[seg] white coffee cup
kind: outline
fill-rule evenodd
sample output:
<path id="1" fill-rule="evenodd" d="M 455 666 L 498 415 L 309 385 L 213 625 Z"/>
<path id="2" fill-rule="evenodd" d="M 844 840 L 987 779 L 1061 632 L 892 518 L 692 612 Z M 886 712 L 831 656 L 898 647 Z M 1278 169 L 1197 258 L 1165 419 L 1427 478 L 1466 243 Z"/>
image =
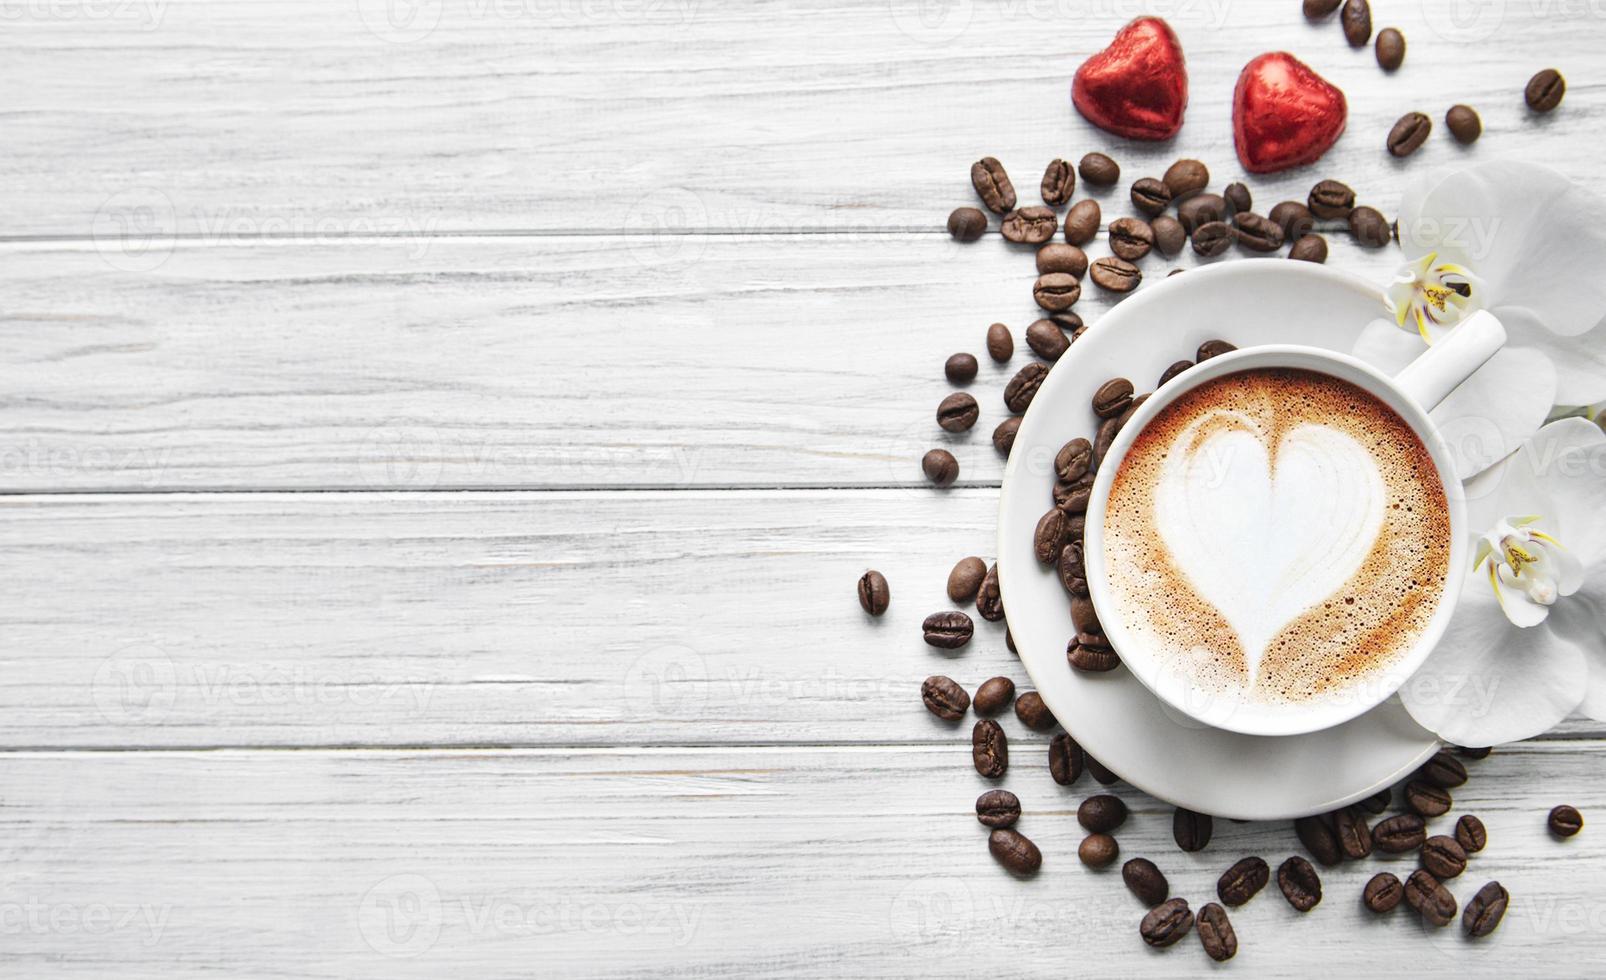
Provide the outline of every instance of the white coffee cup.
<path id="1" fill-rule="evenodd" d="M 1102 460 L 1092 489 L 1085 522 L 1083 559 L 1087 582 L 1102 627 L 1125 666 L 1161 700 L 1194 719 L 1215 727 L 1252 735 L 1290 735 L 1322 730 L 1350 720 L 1389 698 L 1424 661 L 1447 629 L 1470 560 L 1464 497 L 1451 453 L 1427 414 L 1505 345 L 1506 334 L 1498 320 L 1483 310 L 1466 319 L 1393 378 L 1353 357 L 1318 348 L 1295 345 L 1273 345 L 1245 349 L 1214 357 L 1182 373 L 1149 397 L 1130 418 Z M 1204 383 L 1241 371 L 1274 368 L 1309 370 L 1332 376 L 1371 393 L 1404 420 L 1426 447 L 1442 482 L 1447 503 L 1451 538 L 1447 572 L 1434 614 L 1413 644 L 1384 666 L 1344 689 L 1341 696 L 1291 704 L 1221 696 L 1165 662 L 1115 616 L 1104 546 L 1104 528 L 1109 495 L 1122 460 L 1145 427 L 1178 397 Z"/>

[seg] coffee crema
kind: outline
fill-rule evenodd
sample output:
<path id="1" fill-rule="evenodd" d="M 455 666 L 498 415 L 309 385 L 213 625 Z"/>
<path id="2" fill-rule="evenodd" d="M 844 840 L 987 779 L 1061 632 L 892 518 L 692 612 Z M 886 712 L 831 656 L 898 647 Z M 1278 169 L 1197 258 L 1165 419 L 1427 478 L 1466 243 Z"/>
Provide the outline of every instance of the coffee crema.
<path id="1" fill-rule="evenodd" d="M 1451 549 L 1449 503 L 1432 456 L 1409 425 L 1374 395 L 1342 379 L 1309 370 L 1271 368 L 1247 370 L 1202 383 L 1165 407 L 1134 440 L 1111 485 L 1103 526 L 1109 618 L 1118 618 L 1130 636 L 1204 691 L 1272 704 L 1323 700 L 1385 670 L 1427 630 L 1444 590 Z"/>

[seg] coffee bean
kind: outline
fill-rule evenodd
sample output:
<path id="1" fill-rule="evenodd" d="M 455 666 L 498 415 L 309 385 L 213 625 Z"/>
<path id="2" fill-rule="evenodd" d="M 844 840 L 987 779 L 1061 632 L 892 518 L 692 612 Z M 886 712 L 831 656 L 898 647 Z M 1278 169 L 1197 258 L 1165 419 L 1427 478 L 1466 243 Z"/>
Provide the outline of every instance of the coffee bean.
<path id="1" fill-rule="evenodd" d="M 932 675 L 923 682 L 921 689 L 922 701 L 929 712 L 946 721 L 958 721 L 963 717 L 971 703 L 970 697 L 962 687 L 950 678 L 940 675 Z"/>
<path id="2" fill-rule="evenodd" d="M 993 789 L 983 793 L 976 799 L 975 808 L 978 821 L 985 826 L 997 829 L 1011 826 L 1017 822 L 1021 813 L 1021 805 L 1015 794 L 1001 789 Z"/>
<path id="3" fill-rule="evenodd" d="M 1414 812 L 1425 818 L 1437 817 L 1449 811 L 1453 803 L 1452 799 L 1448 791 L 1421 780 L 1414 779 L 1407 783 L 1405 790 L 1405 800 L 1408 807 Z"/>
<path id="4" fill-rule="evenodd" d="M 1049 731 L 1057 725 L 1056 719 L 1038 692 L 1029 691 L 1019 695 L 1014 704 L 1014 711 L 1018 719 L 1029 729 L 1039 732 Z"/>
<path id="5" fill-rule="evenodd" d="M 1083 180 L 1095 186 L 1113 186 L 1119 181 L 1120 169 L 1117 163 L 1104 153 L 1091 152 L 1084 155 L 1079 162 L 1078 169 Z"/>
<path id="6" fill-rule="evenodd" d="M 1074 597 L 1087 597 L 1088 591 L 1083 564 L 1083 544 L 1079 541 L 1073 541 L 1063 546 L 1057 565 L 1057 569 L 1062 586 Z"/>
<path id="7" fill-rule="evenodd" d="M 1363 888 L 1363 904 L 1373 913 L 1385 913 L 1396 907 L 1404 896 L 1403 885 L 1395 875 L 1389 872 L 1380 872 L 1372 877 Z"/>
<path id="8" fill-rule="evenodd" d="M 1149 224 L 1154 246 L 1160 253 L 1168 257 L 1178 254 L 1187 241 L 1187 233 L 1180 222 L 1172 216 L 1163 214 L 1156 217 Z"/>
<path id="9" fill-rule="evenodd" d="M 1066 733 L 1061 732 L 1052 739 L 1049 746 L 1049 772 L 1058 785 L 1072 785 L 1080 778 L 1084 765 L 1084 756 L 1081 747 Z"/>
<path id="10" fill-rule="evenodd" d="M 1070 604 L 1071 617 L 1079 633 L 1102 633 L 1102 626 L 1098 620 L 1096 611 L 1089 597 L 1073 597 Z"/>
<path id="11" fill-rule="evenodd" d="M 1034 300 L 1042 309 L 1052 312 L 1066 311 L 1080 299 L 1081 287 L 1076 277 L 1065 273 L 1053 273 L 1041 276 L 1034 283 L 1032 292 Z"/>
<path id="12" fill-rule="evenodd" d="M 1010 416 L 1002 421 L 993 431 L 992 440 L 995 449 L 1001 454 L 1007 457 L 1011 451 L 1022 420 L 1021 416 Z"/>
<path id="13" fill-rule="evenodd" d="M 968 615 L 959 611 L 943 611 L 929 615 L 923 622 L 923 635 L 926 643 L 934 647 L 945 649 L 955 649 L 965 646 L 971 639 L 974 629 L 972 621 Z"/>
<path id="14" fill-rule="evenodd" d="M 1406 51 L 1406 43 L 1402 33 L 1393 27 L 1380 30 L 1376 37 L 1374 48 L 1376 60 L 1381 68 L 1389 73 L 1397 70 L 1403 62 Z"/>
<path id="15" fill-rule="evenodd" d="M 944 397 L 937 410 L 936 417 L 939 427 L 950 432 L 963 432 L 973 427 L 979 415 L 979 407 L 973 397 L 967 393 L 957 392 Z"/>
<path id="16" fill-rule="evenodd" d="M 1482 938 L 1492 933 L 1499 925 L 1509 905 L 1509 892 L 1496 881 L 1490 881 L 1481 888 L 1468 903 L 1463 914 L 1463 929 L 1470 938 Z"/>
<path id="17" fill-rule="evenodd" d="M 1169 199 L 1178 201 L 1205 188 L 1209 183 L 1209 170 L 1201 161 L 1190 159 L 1180 159 L 1172 164 L 1163 175 L 1162 181 L 1169 195 Z"/>
<path id="18" fill-rule="evenodd" d="M 1234 215 L 1235 238 L 1239 245 L 1251 251 L 1266 253 L 1276 251 L 1282 247 L 1284 240 L 1281 228 L 1269 219 L 1249 211 L 1242 211 Z"/>
<path id="19" fill-rule="evenodd" d="M 1078 516 L 1084 514 L 1090 501 L 1093 478 L 1088 475 L 1076 481 L 1072 482 L 1057 480 L 1052 489 L 1052 496 L 1055 507 L 1068 515 Z"/>
<path id="20" fill-rule="evenodd" d="M 1483 850 L 1487 843 L 1487 831 L 1481 820 L 1475 815 L 1468 814 L 1460 817 L 1457 822 L 1454 832 L 1455 838 L 1465 852 L 1469 854 Z"/>
<path id="21" fill-rule="evenodd" d="M 1193 195 L 1178 205 L 1178 220 L 1188 234 L 1192 234 L 1198 227 L 1212 222 L 1223 221 L 1229 216 L 1229 206 L 1223 196 L 1207 192 Z"/>
<path id="22" fill-rule="evenodd" d="M 1007 739 L 1003 730 L 997 722 L 990 719 L 981 719 L 974 724 L 972 736 L 972 754 L 974 767 L 979 774 L 987 778 L 1000 778 L 1006 773 L 1008 765 L 1008 752 Z"/>
<path id="23" fill-rule="evenodd" d="M 1338 845 L 1344 856 L 1352 860 L 1356 860 L 1369 856 L 1374 848 L 1369 826 L 1359 808 L 1352 806 L 1343 808 L 1334 813 L 1333 833 Z"/>
<path id="24" fill-rule="evenodd" d="M 1221 221 L 1214 221 L 1198 226 L 1191 236 L 1192 247 L 1197 254 L 1206 257 L 1215 257 L 1225 253 L 1232 244 L 1235 236 L 1232 227 Z"/>
<path id="25" fill-rule="evenodd" d="M 1453 919 L 1457 910 L 1457 904 L 1453 895 L 1428 871 L 1419 868 L 1409 876 L 1404 885 L 1404 898 L 1425 920 L 1436 926 L 1444 926 Z"/>
<path id="26" fill-rule="evenodd" d="M 1459 876 L 1466 869 L 1467 859 L 1466 852 L 1454 837 L 1443 835 L 1435 835 L 1424 841 L 1420 854 L 1421 865 L 1441 881 Z"/>
<path id="27" fill-rule="evenodd" d="M 1315 869 L 1305 858 L 1296 855 L 1290 857 L 1281 864 L 1277 872 L 1278 885 L 1287 900 L 1299 912 L 1307 912 L 1320 902 L 1322 895 L 1320 878 Z"/>
<path id="28" fill-rule="evenodd" d="M 1295 240 L 1310 233 L 1314 227 L 1314 215 L 1306 205 L 1291 201 L 1284 201 L 1273 207 L 1268 217 L 1283 230 L 1285 240 Z"/>
<path id="29" fill-rule="evenodd" d="M 999 676 L 985 681 L 977 690 L 972 703 L 977 714 L 987 716 L 997 714 L 1010 704 L 1014 696 L 1015 688 L 1013 681 L 1007 677 Z"/>
<path id="30" fill-rule="evenodd" d="M 1196 352 L 1196 361 L 1200 363 L 1217 356 L 1238 350 L 1235 346 L 1223 340 L 1215 339 L 1203 342 Z"/>
<path id="31" fill-rule="evenodd" d="M 1416 778 L 1436 786 L 1447 789 L 1461 786 L 1467 782 L 1468 774 L 1465 765 L 1448 751 L 1442 750 L 1437 753 L 1417 771 Z"/>
<path id="32" fill-rule="evenodd" d="M 1318 21 L 1336 11 L 1341 4 L 1343 0 L 1304 0 L 1303 9 L 1305 17 L 1312 21 Z"/>
<path id="33" fill-rule="evenodd" d="M 1124 378 L 1113 378 L 1102 384 L 1095 393 L 1092 399 L 1092 409 L 1100 418 L 1109 418 L 1120 415 L 1132 404 L 1135 389 L 1131 381 Z"/>
<path id="34" fill-rule="evenodd" d="M 1096 781 L 1103 785 L 1111 785 L 1119 781 L 1119 776 L 1106 767 L 1090 754 L 1085 754 L 1085 760 L 1088 771 Z"/>
<path id="35" fill-rule="evenodd" d="M 970 176 L 974 188 L 986 207 L 996 214 L 1003 215 L 1015 209 L 1017 201 L 1015 189 L 1001 163 L 994 157 L 985 157 L 971 166 Z"/>
<path id="36" fill-rule="evenodd" d="M 1057 477 L 1062 480 L 1075 481 L 1086 475 L 1090 471 L 1092 460 L 1092 445 L 1086 438 L 1077 437 L 1066 443 L 1056 454 L 1054 465 Z"/>
<path id="37" fill-rule="evenodd" d="M 989 851 L 997 861 L 1014 874 L 1024 876 L 1036 873 L 1042 865 L 1042 854 L 1038 847 L 1029 839 L 1013 829 L 1001 828 L 992 831 L 989 837 Z"/>
<path id="38" fill-rule="evenodd" d="M 1353 208 L 1348 219 L 1349 228 L 1357 243 L 1367 248 L 1379 248 L 1388 244 L 1391 238 L 1391 228 L 1386 219 L 1376 210 L 1367 206 Z"/>
<path id="39" fill-rule="evenodd" d="M 1294 825 L 1297 837 L 1310 854 L 1326 867 L 1339 864 L 1343 857 L 1343 852 L 1333 828 L 1323 816 L 1309 816 L 1295 820 Z"/>
<path id="40" fill-rule="evenodd" d="M 1203 947 L 1210 958 L 1217 962 L 1223 962 L 1232 958 L 1237 953 L 1237 938 L 1226 913 L 1220 904 L 1208 903 L 1198 911 L 1196 923 Z"/>
<path id="41" fill-rule="evenodd" d="M 1350 46 L 1358 48 L 1366 45 L 1371 38 L 1372 30 L 1371 12 L 1368 0 L 1346 0 L 1342 9 L 1340 17 L 1343 32 Z"/>
<path id="42" fill-rule="evenodd" d="M 947 230 L 953 239 L 963 242 L 976 241 L 985 234 L 988 224 L 986 216 L 982 211 L 973 207 L 960 207 L 952 211 L 947 220 Z"/>
<path id="43" fill-rule="evenodd" d="M 1079 859 L 1087 866 L 1097 868 L 1108 866 L 1118 858 L 1119 848 L 1116 839 L 1108 834 L 1096 833 L 1088 836 L 1080 844 L 1078 850 Z"/>
<path id="44" fill-rule="evenodd" d="M 1455 141 L 1464 145 L 1474 143 L 1481 134 L 1481 119 L 1475 110 L 1463 104 L 1453 105 L 1447 112 L 1445 119 L 1446 125 Z"/>
<path id="45" fill-rule="evenodd" d="M 949 381 L 958 384 L 966 384 L 975 378 L 978 372 L 978 363 L 976 358 L 968 353 L 957 353 L 950 356 L 945 363 L 944 369 L 945 375 Z"/>
<path id="46" fill-rule="evenodd" d="M 1088 263 L 1086 253 L 1078 246 L 1061 243 L 1053 243 L 1045 245 L 1038 250 L 1036 260 L 1038 275 L 1062 273 L 1071 275 L 1079 279 L 1085 274 Z"/>
<path id="47" fill-rule="evenodd" d="M 1119 432 L 1120 418 L 1105 419 L 1100 425 L 1094 439 L 1094 463 L 1096 467 L 1107 454 Z"/>
<path id="48" fill-rule="evenodd" d="M 1258 856 L 1244 857 L 1222 874 L 1217 884 L 1217 893 L 1222 903 L 1230 907 L 1241 906 L 1252 898 L 1268 883 L 1270 876 L 1269 865 Z"/>
<path id="49" fill-rule="evenodd" d="M 1353 190 L 1343 183 L 1333 180 L 1323 180 L 1314 185 L 1308 196 L 1307 205 L 1311 213 L 1318 218 L 1334 220 L 1347 218 L 1354 206 L 1355 194 Z"/>
<path id="50" fill-rule="evenodd" d="M 1109 230 L 1109 239 L 1111 250 L 1120 258 L 1130 261 L 1136 261 L 1149 253 L 1154 243 L 1154 232 L 1148 223 L 1140 219 L 1128 217 L 1122 217 L 1110 223 Z"/>
<path id="51" fill-rule="evenodd" d="M 1530 110 L 1539 113 L 1549 113 L 1559 105 L 1565 93 L 1565 80 L 1556 70 L 1547 68 L 1537 73 L 1530 79 L 1525 88 L 1525 100 Z"/>
<path id="52" fill-rule="evenodd" d="M 1463 757 L 1468 759 L 1479 760 L 1487 758 L 1492 752 L 1492 747 L 1466 747 L 1462 746 L 1456 748 L 1457 753 Z"/>
<path id="53" fill-rule="evenodd" d="M 1152 861 L 1142 857 L 1129 860 L 1122 867 L 1122 878 L 1129 889 L 1146 906 L 1151 908 L 1167 900 L 1169 896 L 1169 885 L 1164 875 Z"/>
<path id="54" fill-rule="evenodd" d="M 1145 915 L 1140 924 L 1140 934 L 1144 942 L 1151 947 L 1163 948 L 1172 945 L 1181 939 L 1192 929 L 1194 917 L 1185 900 L 1178 898 L 1169 900 L 1153 908 Z"/>
<path id="55" fill-rule="evenodd" d="M 1225 188 L 1222 195 L 1227 207 L 1228 216 L 1241 212 L 1251 211 L 1252 205 L 1252 196 L 1247 186 L 1241 182 L 1234 182 Z"/>
<path id="56" fill-rule="evenodd" d="M 959 466 L 956 458 L 948 450 L 932 449 L 925 454 L 922 460 L 922 469 L 929 481 L 939 488 L 946 488 L 955 482 L 959 474 Z"/>
<path id="57" fill-rule="evenodd" d="M 1170 203 L 1172 196 L 1170 191 L 1164 183 L 1153 178 L 1143 178 L 1134 182 L 1130 192 L 1130 197 L 1133 204 L 1139 211 L 1152 217 L 1162 213 Z"/>
<path id="58" fill-rule="evenodd" d="M 887 609 L 890 602 L 890 591 L 886 578 L 877 570 L 866 570 L 857 582 L 857 591 L 859 602 L 864 611 L 873 616 L 881 616 Z"/>
<path id="59" fill-rule="evenodd" d="M 1325 263 L 1328 253 L 1328 247 L 1326 241 L 1322 236 L 1315 234 L 1305 234 L 1295 241 L 1289 253 L 1289 259 L 1320 263 Z"/>
<path id="60" fill-rule="evenodd" d="M 1090 277 L 1095 284 L 1104 290 L 1120 293 L 1128 292 L 1137 287 L 1142 278 L 1141 272 L 1137 267 L 1122 259 L 1111 256 L 1100 258 L 1093 262 L 1090 269 Z"/>
<path id="61" fill-rule="evenodd" d="M 1193 366 L 1193 362 L 1188 360 L 1181 360 L 1170 365 L 1160 377 L 1156 387 L 1162 387 L 1167 383 Z"/>
<path id="62" fill-rule="evenodd" d="M 1173 837 L 1178 847 L 1185 852 L 1197 852 L 1203 850 L 1208 844 L 1213 834 L 1213 817 L 1179 807 L 1173 813 Z"/>
<path id="63" fill-rule="evenodd" d="M 1049 163 L 1044 173 L 1040 187 L 1042 198 L 1046 205 L 1061 206 L 1069 202 L 1075 187 L 1076 171 L 1068 161 L 1061 159 L 1055 159 Z"/>
<path id="64" fill-rule="evenodd" d="M 986 336 L 986 348 L 993 361 L 1001 363 L 1006 362 L 1013 356 L 1014 344 L 1012 336 L 1007 326 L 1001 323 L 994 323 L 989 326 Z"/>
<path id="65" fill-rule="evenodd" d="M 1048 368 L 1040 362 L 1031 362 L 1019 370 L 1006 385 L 1004 396 L 1005 404 L 1012 413 L 1023 414 L 1034 398 L 1048 372 Z"/>
<path id="66" fill-rule="evenodd" d="M 1067 243 L 1077 246 L 1085 245 L 1096 237 L 1102 222 L 1100 205 L 1094 200 L 1082 200 L 1073 205 L 1067 212 L 1064 224 L 1064 238 Z"/>
<path id="67" fill-rule="evenodd" d="M 1560 805 L 1550 811 L 1548 817 L 1548 828 L 1553 835 L 1564 838 L 1572 837 L 1581 831 L 1583 824 L 1582 814 L 1575 807 L 1568 805 Z"/>
<path id="68" fill-rule="evenodd" d="M 980 558 L 972 556 L 964 558 L 957 562 L 948 576 L 946 590 L 948 597 L 956 603 L 968 601 L 974 597 L 986 573 L 986 565 Z"/>
<path id="69" fill-rule="evenodd" d="M 986 621 L 995 622 L 1004 619 L 1005 611 L 1002 603 L 996 562 L 989 569 L 978 591 L 976 599 L 976 607 L 979 615 Z"/>
<path id="70" fill-rule="evenodd" d="M 1414 111 L 1404 114 L 1394 125 L 1387 136 L 1386 145 L 1389 153 L 1396 158 L 1404 158 L 1415 152 L 1426 140 L 1431 131 L 1431 119 L 1423 113 Z"/>
<path id="71" fill-rule="evenodd" d="M 1403 853 L 1418 848 L 1426 838 L 1425 825 L 1423 818 L 1415 814 L 1401 814 L 1383 820 L 1372 828 L 1372 836 L 1375 849 L 1387 853 Z"/>
<path id="72" fill-rule="evenodd" d="M 1097 644 L 1084 644 L 1079 637 L 1071 640 L 1068 645 L 1067 654 L 1068 661 L 1073 668 L 1084 672 L 1099 673 L 1111 671 L 1120 666 L 1121 662 L 1114 650 L 1107 645 Z"/>
<path id="73" fill-rule="evenodd" d="M 1388 807 L 1391 801 L 1392 794 L 1390 789 L 1386 788 L 1360 801 L 1357 805 L 1367 812 L 1376 815 L 1382 814 Z"/>
<path id="74" fill-rule="evenodd" d="M 1108 833 L 1121 825 L 1127 817 L 1127 807 L 1119 797 L 1107 794 L 1098 794 L 1090 797 L 1083 801 L 1079 807 L 1077 817 L 1080 824 L 1089 831 L 1095 833 Z"/>
<path id="75" fill-rule="evenodd" d="M 1041 244 L 1052 238 L 1059 225 L 1058 215 L 1050 208 L 1042 206 L 1030 206 L 1009 212 L 1004 218 L 1001 225 L 1001 233 L 1006 240 L 1018 244 Z"/>

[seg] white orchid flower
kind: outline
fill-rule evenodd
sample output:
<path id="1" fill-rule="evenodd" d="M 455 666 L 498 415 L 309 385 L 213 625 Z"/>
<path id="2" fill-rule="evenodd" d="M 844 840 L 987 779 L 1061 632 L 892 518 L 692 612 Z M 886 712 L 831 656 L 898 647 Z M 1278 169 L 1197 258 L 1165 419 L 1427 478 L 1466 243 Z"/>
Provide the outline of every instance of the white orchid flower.
<path id="1" fill-rule="evenodd" d="M 1467 483 L 1467 517 L 1478 547 L 1448 631 L 1424 664 L 1399 691 L 1403 703 L 1419 723 L 1447 740 L 1461 745 L 1485 746 L 1532 737 L 1549 730 L 1575 710 L 1598 720 L 1606 720 L 1606 489 L 1606 432 L 1586 418 L 1571 418 L 1547 424 L 1508 459 Z"/>
<path id="2" fill-rule="evenodd" d="M 1406 262 L 1385 295 L 1389 315 L 1368 325 L 1353 350 L 1357 356 L 1387 371 L 1398 371 L 1469 314 L 1483 308 L 1499 318 L 1510 336 L 1509 345 L 1432 412 L 1456 459 L 1458 476 L 1469 478 L 1507 456 L 1543 425 L 1554 404 L 1586 405 L 1606 401 L 1606 397 L 1606 201 L 1548 167 L 1518 162 L 1489 162 L 1458 169 L 1440 168 L 1410 183 L 1402 198 L 1397 231 Z"/>

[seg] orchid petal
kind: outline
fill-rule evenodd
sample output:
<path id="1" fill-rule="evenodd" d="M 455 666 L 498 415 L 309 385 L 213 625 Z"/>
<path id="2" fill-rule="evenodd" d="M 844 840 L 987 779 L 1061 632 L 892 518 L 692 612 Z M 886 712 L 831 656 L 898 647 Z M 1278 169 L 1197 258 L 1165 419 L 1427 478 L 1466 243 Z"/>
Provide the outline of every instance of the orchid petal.
<path id="1" fill-rule="evenodd" d="M 1562 336 L 1545 330 L 1511 333 L 1513 348 L 1525 348 L 1543 355 L 1552 364 L 1555 377 L 1555 399 L 1560 404 L 1589 405 L 1606 400 L 1606 338 L 1593 334 L 1577 337 Z M 1506 318 L 1507 314 L 1502 310 L 1494 310 L 1496 317 Z M 1510 330 L 1510 324 L 1503 319 L 1503 324 Z"/>
<path id="2" fill-rule="evenodd" d="M 1592 719 L 1606 721 L 1606 557 L 1587 570 L 1584 588 L 1558 605 L 1551 628 L 1580 647 L 1586 662 L 1588 675 L 1583 699 L 1577 709 Z"/>
<path id="3" fill-rule="evenodd" d="M 1606 558 L 1606 433 L 1593 423 L 1581 418 L 1569 418 L 1544 426 L 1514 460 L 1520 472 L 1509 475 L 1514 479 L 1525 476 L 1542 491 L 1549 509 L 1540 513 L 1532 504 L 1522 510 L 1542 514 L 1542 521 L 1535 526 L 1555 538 L 1561 545 L 1587 563 Z"/>
<path id="4" fill-rule="evenodd" d="M 1513 453 L 1540 428 L 1554 403 L 1556 370 L 1547 358 L 1536 351 L 1508 347 L 1496 353 L 1493 358 L 1459 386 L 1429 415 L 1455 461 L 1457 477 L 1465 480 Z"/>

